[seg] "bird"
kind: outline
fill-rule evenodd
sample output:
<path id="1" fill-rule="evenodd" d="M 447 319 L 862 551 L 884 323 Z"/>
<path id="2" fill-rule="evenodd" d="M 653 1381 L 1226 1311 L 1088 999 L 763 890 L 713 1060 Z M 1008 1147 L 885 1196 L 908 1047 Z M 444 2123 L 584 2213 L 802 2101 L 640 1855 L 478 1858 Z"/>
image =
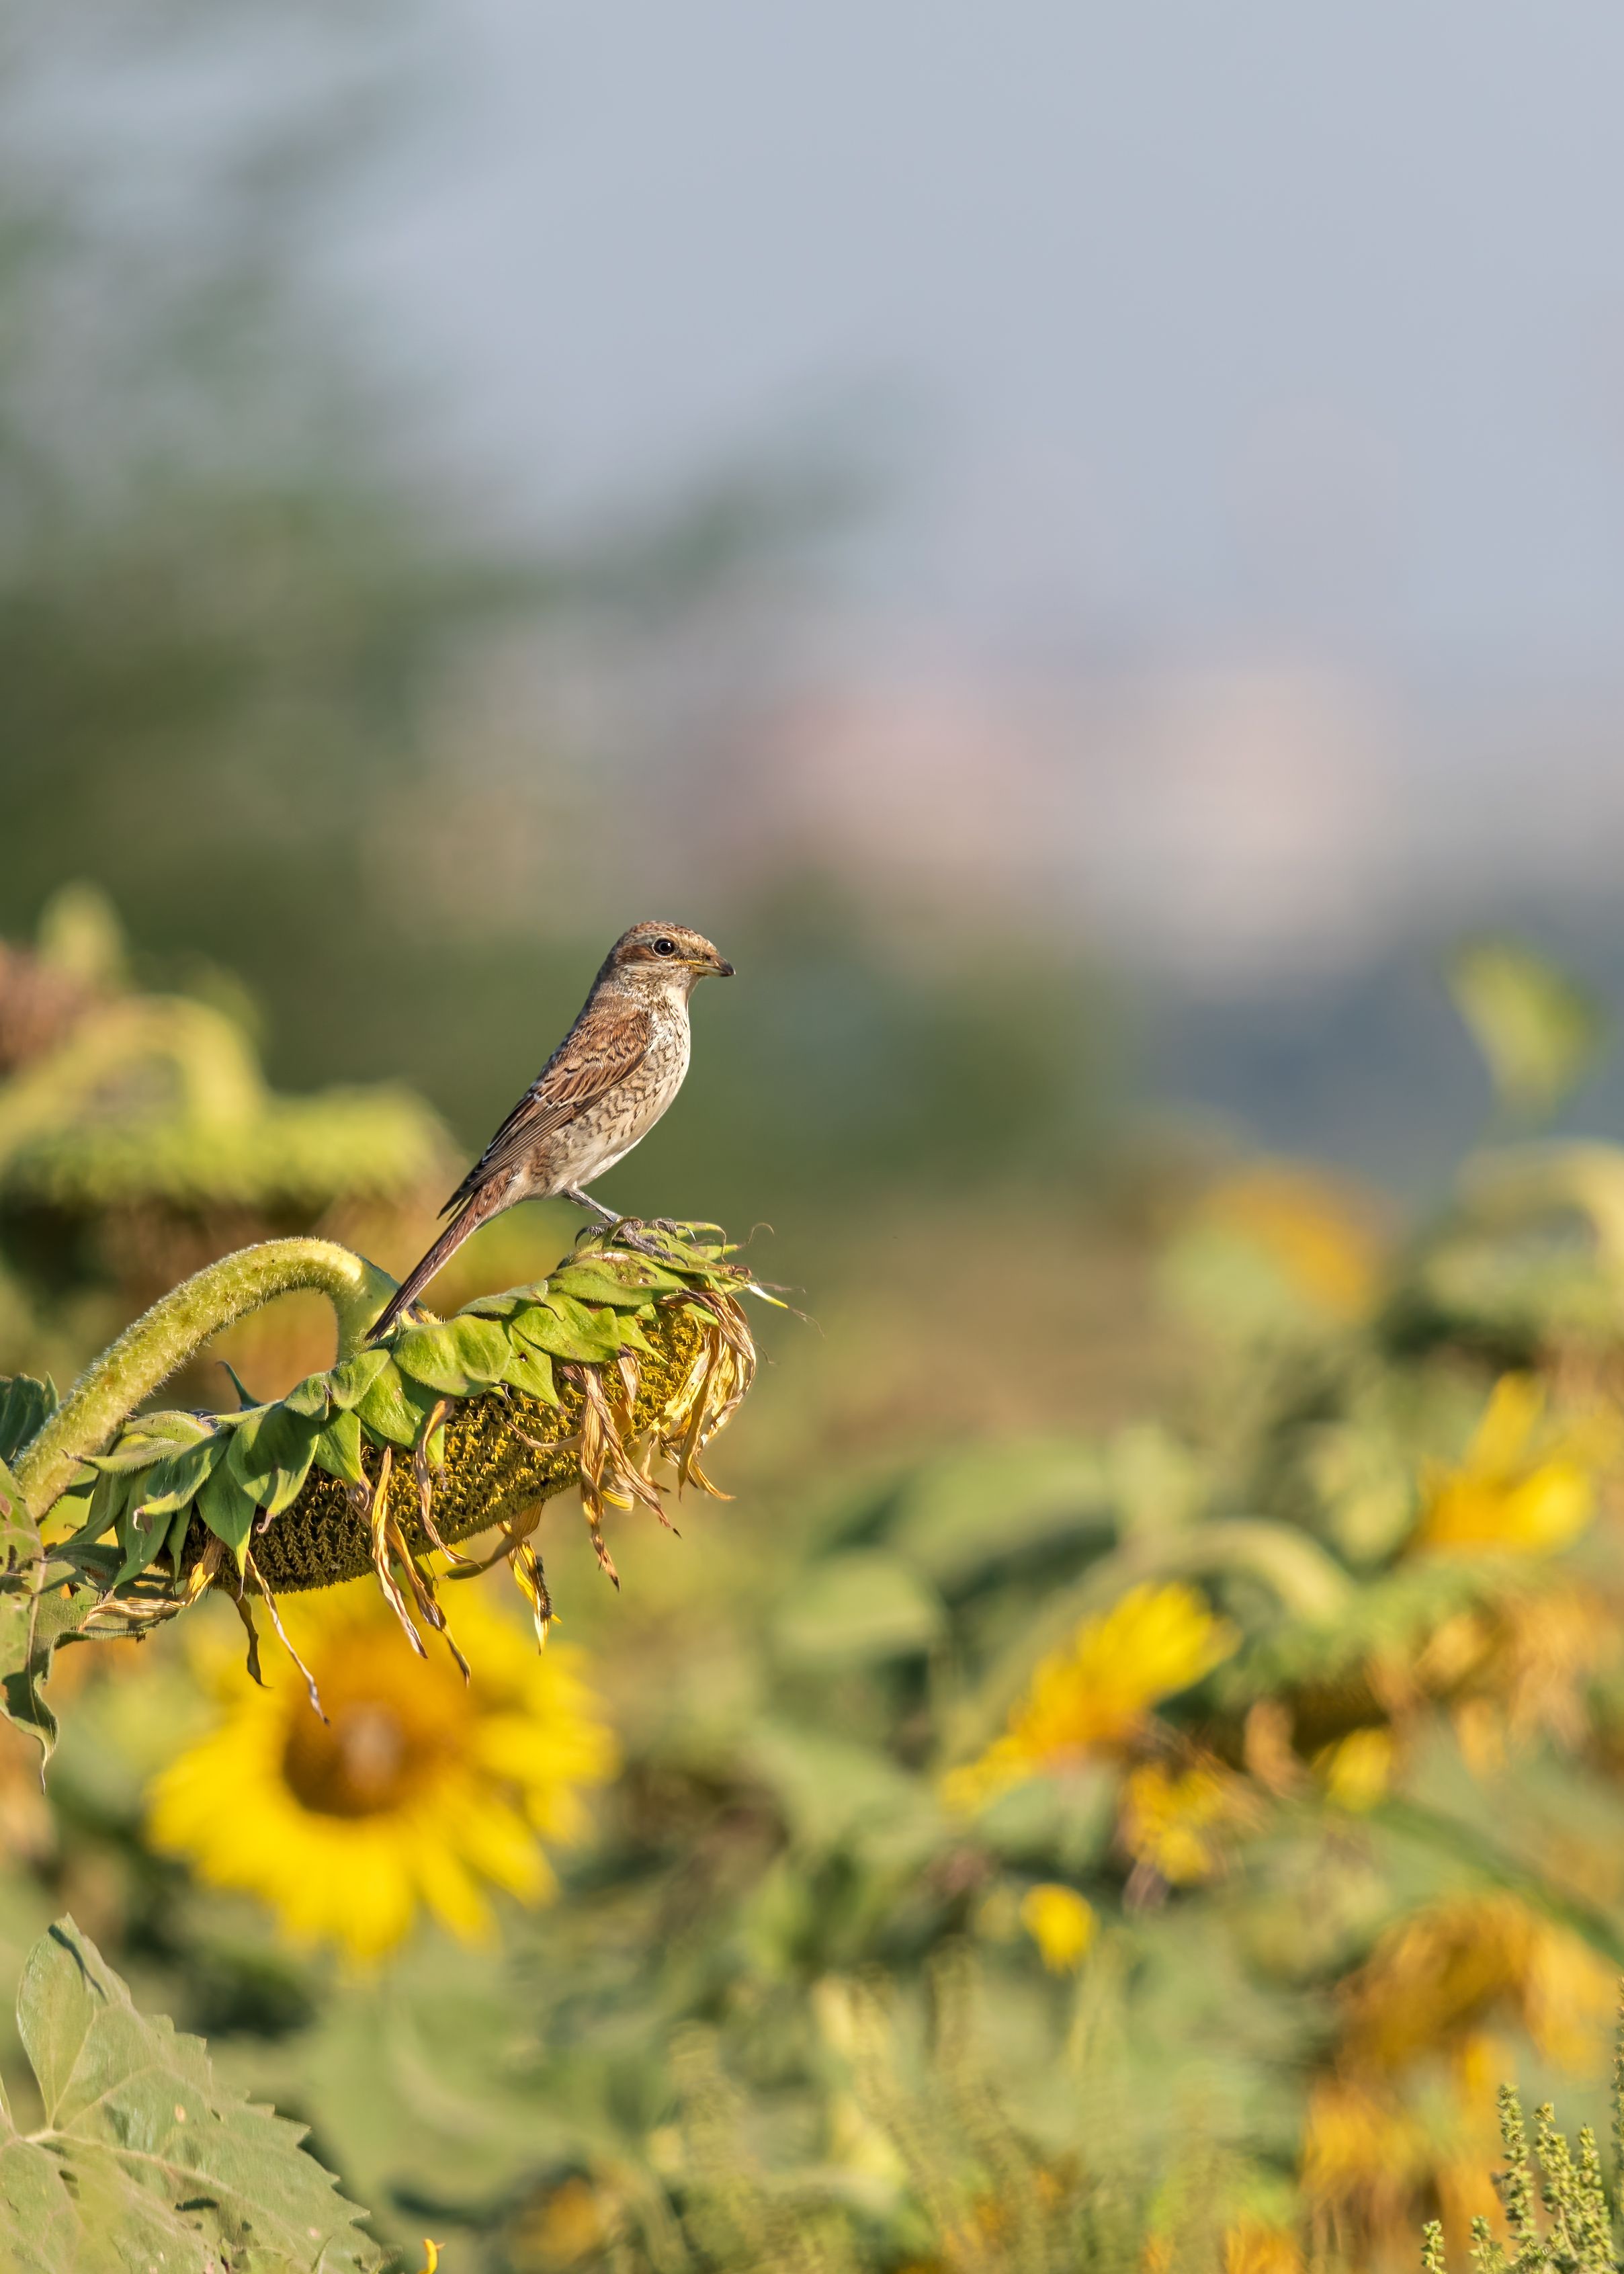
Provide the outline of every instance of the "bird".
<path id="1" fill-rule="evenodd" d="M 526 1198 L 563 1196 L 613 1224 L 624 1221 L 584 1190 L 636 1146 L 673 1103 L 688 1072 L 690 1053 L 689 998 L 701 978 L 734 976 L 734 968 L 703 935 L 676 923 L 646 921 L 633 924 L 611 947 L 575 1023 L 440 1211 L 452 1221 L 406 1276 L 369 1332 L 372 1342 L 385 1336 L 467 1237 L 493 1216 Z"/>

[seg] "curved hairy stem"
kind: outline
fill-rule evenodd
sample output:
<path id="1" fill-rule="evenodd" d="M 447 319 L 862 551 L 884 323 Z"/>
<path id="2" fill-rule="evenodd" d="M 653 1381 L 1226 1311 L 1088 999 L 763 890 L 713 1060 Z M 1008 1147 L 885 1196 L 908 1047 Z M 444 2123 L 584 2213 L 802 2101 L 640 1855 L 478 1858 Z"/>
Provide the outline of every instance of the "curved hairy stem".
<path id="1" fill-rule="evenodd" d="M 66 1487 L 81 1459 L 104 1447 L 123 1421 L 162 1382 L 216 1333 L 282 1294 L 311 1290 L 325 1294 L 335 1313 L 340 1359 L 357 1350 L 396 1284 L 380 1269 L 335 1242 L 308 1236 L 267 1241 L 226 1256 L 185 1280 L 132 1324 L 79 1377 L 64 1404 L 17 1457 L 13 1473 L 37 1521 Z"/>

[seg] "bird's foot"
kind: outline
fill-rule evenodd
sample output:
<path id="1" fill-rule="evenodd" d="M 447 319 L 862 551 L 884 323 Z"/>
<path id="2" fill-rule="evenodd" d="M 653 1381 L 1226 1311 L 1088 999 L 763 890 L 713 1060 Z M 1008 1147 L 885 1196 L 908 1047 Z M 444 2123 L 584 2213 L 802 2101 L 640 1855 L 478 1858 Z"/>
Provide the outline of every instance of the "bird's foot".
<path id="1" fill-rule="evenodd" d="M 645 1228 L 639 1219 L 628 1219 L 615 1231 L 616 1244 L 658 1262 L 665 1259 L 666 1251 L 662 1243 L 648 1235 L 652 1227 Z M 623 1226 L 625 1222 L 631 1223 L 635 1228 L 628 1231 Z"/>

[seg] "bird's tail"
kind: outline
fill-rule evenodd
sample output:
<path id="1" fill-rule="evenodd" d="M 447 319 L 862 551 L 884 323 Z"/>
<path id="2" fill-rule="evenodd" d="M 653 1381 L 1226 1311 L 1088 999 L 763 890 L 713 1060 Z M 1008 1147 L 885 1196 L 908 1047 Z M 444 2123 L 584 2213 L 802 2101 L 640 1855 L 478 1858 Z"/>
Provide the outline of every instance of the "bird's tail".
<path id="1" fill-rule="evenodd" d="M 477 1198 L 465 1206 L 408 1273 L 368 1333 L 368 1341 L 376 1342 L 390 1330 L 402 1312 L 414 1302 L 425 1286 L 434 1278 L 462 1241 L 477 1229 L 490 1211 L 477 1205 Z"/>

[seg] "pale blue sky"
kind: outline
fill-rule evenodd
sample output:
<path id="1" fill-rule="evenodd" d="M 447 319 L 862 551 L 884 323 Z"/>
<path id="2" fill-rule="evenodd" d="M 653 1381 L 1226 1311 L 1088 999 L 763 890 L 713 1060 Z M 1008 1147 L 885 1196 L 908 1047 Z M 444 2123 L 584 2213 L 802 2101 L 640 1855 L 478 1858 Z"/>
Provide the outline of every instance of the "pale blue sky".
<path id="1" fill-rule="evenodd" d="M 1624 11 L 1612 0 L 447 0 L 417 129 L 387 172 L 351 257 L 398 347 L 432 374 L 448 442 L 526 507 L 634 500 L 728 457 L 844 419 L 873 422 L 898 486 L 868 587 L 901 616 L 1178 651 L 1304 645 L 1423 675 L 1613 678 L 1624 622 Z"/>

